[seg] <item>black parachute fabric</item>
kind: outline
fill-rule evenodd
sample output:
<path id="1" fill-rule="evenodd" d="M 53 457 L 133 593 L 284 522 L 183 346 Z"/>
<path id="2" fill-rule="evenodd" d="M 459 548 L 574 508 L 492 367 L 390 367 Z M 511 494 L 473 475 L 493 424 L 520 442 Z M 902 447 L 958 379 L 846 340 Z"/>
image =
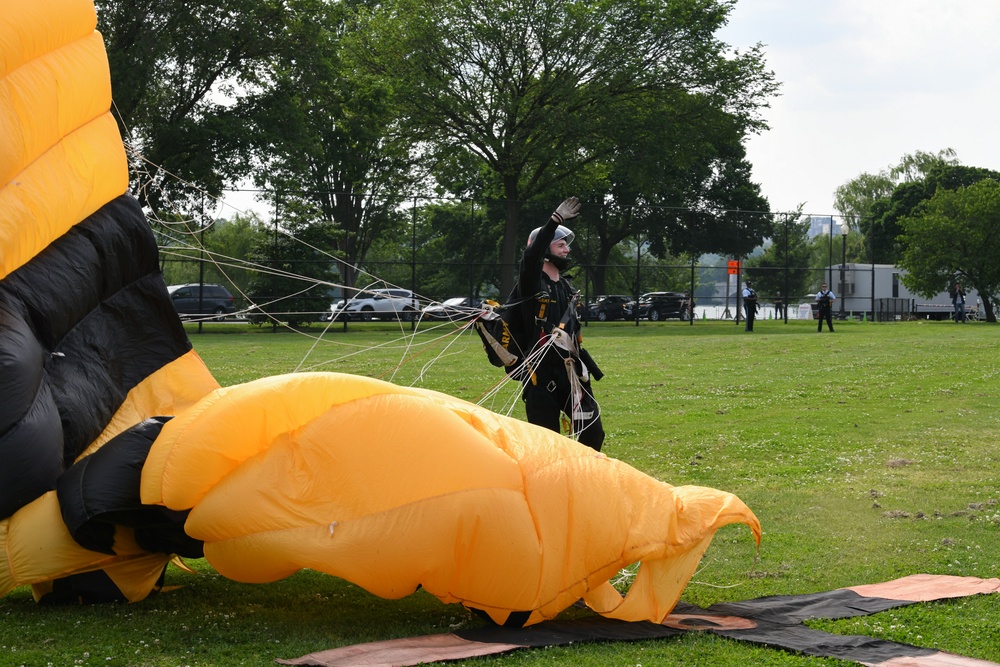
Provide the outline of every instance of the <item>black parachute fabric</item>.
<path id="1" fill-rule="evenodd" d="M 772 596 L 737 602 L 716 604 L 705 609 L 681 602 L 663 623 L 621 623 L 609 618 L 589 617 L 563 621 L 550 621 L 527 628 L 486 627 L 443 634 L 390 640 L 337 648 L 287 660 L 277 660 L 279 664 L 318 667 L 345 667 L 352 665 L 395 667 L 505 653 L 519 648 L 554 646 L 597 641 L 634 641 L 671 638 L 687 631 L 705 631 L 732 639 L 819 657 L 832 657 L 874 667 L 983 667 L 996 664 L 926 648 L 863 636 L 833 634 L 802 625 L 808 619 L 838 619 L 867 615 L 920 602 L 1000 592 L 1000 579 L 917 574 L 889 582 L 803 595 Z"/>
<path id="2" fill-rule="evenodd" d="M 127 195 L 112 201 L 64 235 L 0 283 L 0 461 L 0 517 L 5 517 L 55 487 L 57 478 L 103 430 L 130 390 L 154 371 L 192 348 L 171 304 L 158 269 L 156 244 L 137 201 Z"/>
<path id="3" fill-rule="evenodd" d="M 139 492 L 143 465 L 154 441 L 169 418 L 161 417 L 146 420 L 115 437 L 95 453 L 80 460 L 58 479 L 57 490 L 63 519 L 75 541 L 86 548 L 103 553 L 114 554 L 114 537 L 116 526 L 127 526 L 134 530 L 137 543 L 146 551 L 200 558 L 203 554 L 202 543 L 187 536 L 182 527 L 189 512 L 171 510 L 163 506 L 142 504 Z"/>

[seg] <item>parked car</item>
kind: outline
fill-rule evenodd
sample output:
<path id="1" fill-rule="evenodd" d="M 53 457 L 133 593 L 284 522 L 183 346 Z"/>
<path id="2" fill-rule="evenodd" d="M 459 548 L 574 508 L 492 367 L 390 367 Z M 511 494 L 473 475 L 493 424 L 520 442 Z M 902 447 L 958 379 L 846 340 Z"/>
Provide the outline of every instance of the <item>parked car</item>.
<path id="1" fill-rule="evenodd" d="M 331 306 L 331 320 L 369 321 L 376 319 L 384 320 L 389 319 L 395 320 L 413 321 L 419 312 L 419 303 L 411 290 L 389 288 L 381 289 L 362 290 L 351 299 L 339 301 Z"/>
<path id="2" fill-rule="evenodd" d="M 588 304 L 588 318 L 593 320 L 604 321 L 623 319 L 627 317 L 625 308 L 631 299 L 629 296 L 621 295 L 605 295 L 596 297 L 596 300 Z"/>
<path id="3" fill-rule="evenodd" d="M 422 314 L 423 319 L 438 320 L 466 320 L 480 312 L 481 301 L 466 297 L 453 297 L 439 303 L 435 302 L 423 307 Z"/>
<path id="4" fill-rule="evenodd" d="M 641 295 L 637 307 L 635 301 L 631 301 L 626 307 L 628 317 L 635 318 L 635 308 L 638 307 L 638 318 L 653 321 L 660 321 L 670 318 L 674 318 L 686 321 L 689 317 L 689 311 L 685 294 L 680 292 L 652 292 Z"/>
<path id="5" fill-rule="evenodd" d="M 182 319 L 187 319 L 207 315 L 214 315 L 218 320 L 236 312 L 234 298 L 225 286 L 214 284 L 201 284 L 194 283 L 168 286 L 168 293 L 176 311 Z"/>

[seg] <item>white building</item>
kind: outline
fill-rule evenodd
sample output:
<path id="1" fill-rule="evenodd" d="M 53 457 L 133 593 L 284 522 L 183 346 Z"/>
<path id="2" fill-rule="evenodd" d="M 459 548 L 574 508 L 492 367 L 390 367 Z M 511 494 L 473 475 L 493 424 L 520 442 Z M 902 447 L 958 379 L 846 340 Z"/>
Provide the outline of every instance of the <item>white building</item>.
<path id="1" fill-rule="evenodd" d="M 834 307 L 834 313 L 859 316 L 865 312 L 869 318 L 874 312 L 877 319 L 900 319 L 912 316 L 922 319 L 948 319 L 954 310 L 948 291 L 941 292 L 930 299 L 910 292 L 902 282 L 902 277 L 907 271 L 893 265 L 850 263 L 845 266 L 841 277 L 841 264 L 824 268 L 824 274 L 837 298 Z M 966 287 L 966 310 L 977 307 L 979 296 L 977 292 Z"/>

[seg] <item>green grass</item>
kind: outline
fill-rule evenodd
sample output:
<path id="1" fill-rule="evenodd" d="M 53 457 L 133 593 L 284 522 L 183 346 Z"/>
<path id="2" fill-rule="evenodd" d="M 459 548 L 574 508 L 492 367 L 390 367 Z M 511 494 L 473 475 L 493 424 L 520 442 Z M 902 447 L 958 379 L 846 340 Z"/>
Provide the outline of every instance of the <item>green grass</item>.
<path id="1" fill-rule="evenodd" d="M 706 485 L 736 493 L 759 515 L 765 534 L 758 554 L 745 527 L 727 527 L 719 532 L 683 598 L 697 605 L 777 594 L 809 593 L 925 572 L 993 578 L 1000 576 L 1000 359 L 997 327 L 979 323 L 919 322 L 884 324 L 842 322 L 835 333 L 818 335 L 811 323 L 761 321 L 752 335 L 730 322 L 698 321 L 693 327 L 683 323 L 590 325 L 584 342 L 607 375 L 595 387 L 609 435 L 603 451 L 669 483 Z M 170 567 L 166 583 L 182 587 L 133 605 L 53 608 L 35 606 L 27 589 L 18 589 L 0 601 L 0 665 L 218 666 L 260 665 L 339 645 L 446 631 L 480 624 L 459 606 L 447 606 L 421 592 L 397 601 L 381 600 L 346 582 L 308 571 L 271 585 L 244 585 L 218 577 L 204 561 L 195 561 L 198 577 Z M 475 335 L 445 336 L 447 328 L 409 338 L 410 325 L 372 324 L 278 333 L 229 324 L 210 324 L 191 340 L 221 383 L 228 385 L 298 369 L 358 373 L 431 388 L 476 401 L 503 376 L 488 364 Z M 560 647 L 465 661 L 469 665 L 848 665 L 692 633 L 676 640 Z M 859 619 L 811 624 L 833 632 L 881 637 L 1000 662 L 999 595 L 910 606 Z M 506 387 L 499 394 L 507 401 L 516 398 L 516 387 Z M 518 400 L 513 415 L 524 417 Z"/>

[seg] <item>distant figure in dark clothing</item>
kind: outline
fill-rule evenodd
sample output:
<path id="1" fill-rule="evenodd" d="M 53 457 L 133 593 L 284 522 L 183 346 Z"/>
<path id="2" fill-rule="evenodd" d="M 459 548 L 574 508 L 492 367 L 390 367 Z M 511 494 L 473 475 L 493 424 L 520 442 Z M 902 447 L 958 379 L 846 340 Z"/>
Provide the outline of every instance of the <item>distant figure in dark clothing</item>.
<path id="1" fill-rule="evenodd" d="M 774 299 L 775 319 L 784 319 L 785 315 L 785 303 L 780 291 L 778 291 Z"/>
<path id="2" fill-rule="evenodd" d="M 816 295 L 816 301 L 818 304 L 818 332 L 822 332 L 823 321 L 826 320 L 830 332 L 834 332 L 832 321 L 832 306 L 836 298 L 832 291 L 827 288 L 827 283 L 822 283 L 820 291 Z"/>
<path id="3" fill-rule="evenodd" d="M 954 311 L 953 317 L 955 322 L 965 323 L 967 320 L 965 309 L 965 299 L 966 293 L 960 284 L 956 282 L 950 291 L 950 295 L 952 300 Z"/>
<path id="4" fill-rule="evenodd" d="M 743 304 L 746 320 L 746 324 L 745 331 L 752 332 L 758 305 L 756 292 L 752 288 L 751 281 L 747 280 L 744 288 L 742 292 L 743 300 Z"/>

